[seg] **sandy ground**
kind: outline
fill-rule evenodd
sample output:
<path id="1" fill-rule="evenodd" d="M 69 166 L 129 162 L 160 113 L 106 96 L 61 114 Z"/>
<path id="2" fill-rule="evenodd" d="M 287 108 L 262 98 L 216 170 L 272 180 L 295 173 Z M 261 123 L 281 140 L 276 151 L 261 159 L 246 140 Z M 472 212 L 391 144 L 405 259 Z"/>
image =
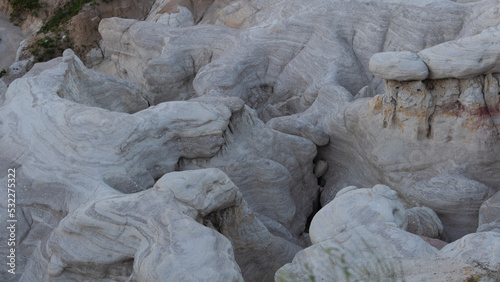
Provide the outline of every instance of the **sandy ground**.
<path id="1" fill-rule="evenodd" d="M 20 42 L 26 37 L 24 37 L 20 28 L 15 26 L 8 20 L 8 16 L 1 13 L 0 14 L 0 70 L 7 69 L 15 61 L 16 53 Z"/>

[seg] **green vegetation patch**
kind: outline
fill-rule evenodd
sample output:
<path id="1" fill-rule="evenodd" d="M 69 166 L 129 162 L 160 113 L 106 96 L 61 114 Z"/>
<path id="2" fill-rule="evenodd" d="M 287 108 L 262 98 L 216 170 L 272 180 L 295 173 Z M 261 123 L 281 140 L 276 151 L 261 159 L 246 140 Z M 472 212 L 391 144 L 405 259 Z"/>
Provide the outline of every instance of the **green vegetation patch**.
<path id="1" fill-rule="evenodd" d="M 38 0 L 9 0 L 8 2 L 11 6 L 13 11 L 12 11 L 10 15 L 10 19 L 12 22 L 16 22 L 24 11 L 30 11 L 35 17 L 37 14 L 37 10 L 41 8 L 42 7 L 44 3 L 43 3 Z"/>
<path id="2" fill-rule="evenodd" d="M 14 10 L 18 10 L 27 9 L 31 11 L 35 10 L 41 7 L 41 4 L 39 0 L 9 0 L 9 2 L 11 6 Z"/>
<path id="3" fill-rule="evenodd" d="M 29 48 L 30 52 L 35 58 L 35 62 L 42 62 L 47 61 L 56 57 L 61 56 L 64 50 L 68 48 L 73 48 L 72 43 L 69 37 L 65 35 L 55 34 L 52 34 L 42 37 L 36 39 L 34 43 L 30 44 Z"/>
<path id="4" fill-rule="evenodd" d="M 45 23 L 38 33 L 46 33 L 50 31 L 57 31 L 74 16 L 78 14 L 78 12 L 82 9 L 83 5 L 92 1 L 93 0 L 72 0 L 64 5 L 64 6 L 59 8 L 55 11 L 53 16 Z"/>

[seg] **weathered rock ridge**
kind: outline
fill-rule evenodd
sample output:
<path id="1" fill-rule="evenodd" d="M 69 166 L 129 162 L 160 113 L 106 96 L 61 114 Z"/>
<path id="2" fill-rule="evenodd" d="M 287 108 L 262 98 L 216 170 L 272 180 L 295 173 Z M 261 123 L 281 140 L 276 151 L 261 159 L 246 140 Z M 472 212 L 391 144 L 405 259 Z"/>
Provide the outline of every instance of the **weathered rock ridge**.
<path id="1" fill-rule="evenodd" d="M 301 281 L 312 277 L 325 281 L 399 279 L 418 281 L 499 278 L 500 136 L 499 4 L 497 0 L 473 1 L 319 1 L 280 0 L 276 1 L 185 1 L 157 0 L 142 12 L 145 20 L 109 18 L 99 22 L 105 60 L 90 70 L 70 49 L 60 57 L 34 66 L 27 74 L 7 85 L 0 81 L 0 156 L 2 171 L 16 169 L 17 275 L 0 272 L 1 281 L 244 281 Z M 6 257 L 7 241 L 0 241 L 0 255 Z M 8 214 L 1 213 L 0 220 L 6 222 Z M 0 180 L 7 184 L 7 176 L 1 173 Z M 4 227 L 1 238 L 9 236 Z"/>
<path id="2" fill-rule="evenodd" d="M 237 206 L 234 199 L 229 205 L 224 198 L 207 198 L 206 204 L 214 207 L 200 215 L 213 217 L 214 223 L 209 224 L 192 214 L 186 214 L 200 221 L 193 226 L 216 225 L 233 243 L 226 242 L 226 259 L 223 265 L 230 263 L 236 270 L 229 277 L 242 277 L 233 255 L 241 266 L 256 265 L 261 270 L 244 269 L 243 274 L 247 279 L 272 278 L 276 270 L 292 258 L 302 243 L 299 238 L 305 227 L 307 215 L 312 212 L 312 204 L 317 192 L 312 160 L 316 152 L 315 146 L 308 140 L 274 131 L 266 126 L 238 98 L 225 98 L 213 93 L 189 102 L 173 102 L 147 108 L 144 91 L 133 83 L 87 70 L 71 51 L 67 50 L 64 57 L 36 65 L 24 78 L 14 81 L 5 94 L 2 110 L 2 157 L 15 167 L 19 178 L 18 193 L 28 195 L 19 200 L 18 220 L 32 224 L 39 219 L 47 223 L 41 227 L 25 230 L 23 247 L 34 253 L 28 262 L 20 258 L 19 265 L 27 265 L 22 278 L 32 282 L 38 276 L 48 280 L 82 279 L 86 277 L 117 279 L 125 274 L 140 280 L 154 280 L 165 275 L 164 269 L 157 273 L 148 273 L 152 266 L 134 265 L 132 261 L 139 255 L 138 264 L 145 255 L 139 246 L 157 239 L 147 237 L 138 241 L 134 232 L 118 228 L 126 218 L 155 217 L 150 214 L 124 214 L 123 220 L 111 215 L 119 230 L 115 231 L 99 216 L 95 218 L 88 213 L 97 206 L 103 206 L 103 210 L 93 214 L 132 212 L 141 198 L 153 197 L 145 202 L 145 212 L 152 206 L 170 206 L 165 210 L 167 219 L 150 225 L 139 222 L 130 225 L 131 230 L 156 230 L 185 213 L 185 208 L 176 209 L 146 192 L 143 197 L 136 193 L 148 189 L 165 173 L 181 170 L 218 167 L 224 171 L 219 173 L 228 183 L 230 177 L 241 186 L 242 193 L 249 203 Z M 112 258 L 100 259 L 95 255 L 112 246 L 110 242 L 70 250 L 81 236 L 111 238 L 130 236 L 131 245 L 125 248 L 118 240 Z M 179 200 L 184 203 L 194 195 L 188 191 L 182 191 L 193 185 L 179 183 L 178 193 L 186 194 Z M 196 174 L 182 176 L 196 184 L 204 178 Z M 102 271 L 89 270 L 87 265 L 102 263 Z M 232 190 L 241 202 L 240 190 L 232 183 Z M 239 230 L 240 223 L 253 231 L 248 234 Z M 90 230 L 73 238 L 74 229 Z M 30 132 L 38 138 L 26 139 L 21 132 Z M 214 189 L 205 185 L 199 193 L 203 195 Z M 219 241 L 210 239 L 218 256 Z M 47 202 L 48 193 L 61 195 Z M 154 214 L 161 215 L 161 209 L 151 208 Z M 269 253 L 270 258 L 262 259 L 261 252 Z M 131 194 L 118 199 L 114 199 L 121 193 Z M 213 259 L 207 257 L 197 268 Z M 211 213 L 216 210 L 224 210 L 221 215 Z M 232 246 L 238 247 L 235 251 L 227 251 Z M 159 249 L 153 256 L 164 254 Z M 102 200 L 108 196 L 115 200 Z M 193 274 L 192 279 L 203 276 Z M 135 270 L 127 268 L 128 262 Z M 276 263 L 269 264 L 271 257 Z M 232 205 L 235 210 L 226 210 Z M 227 189 L 219 193 L 227 194 Z"/>
<path id="3" fill-rule="evenodd" d="M 415 235 L 405 231 L 409 227 L 408 217 L 401 203 L 396 200 L 396 192 L 383 185 L 375 185 L 373 189 L 348 187 L 340 191 L 335 199 L 318 212 L 311 225 L 310 233 L 313 245 L 296 254 L 293 262 L 282 267 L 276 274 L 276 281 L 302 281 L 312 277 L 319 280 L 330 281 L 360 280 L 365 281 L 378 281 L 382 280 L 397 281 L 404 279 L 411 281 L 437 281 L 448 280 L 459 281 L 468 276 L 489 279 L 498 278 L 498 245 L 500 238 L 499 232 L 484 232 L 468 235 L 448 245 L 438 243 L 437 240 Z M 430 221 L 428 216 L 424 216 L 419 219 L 429 225 L 440 225 L 439 219 Z M 437 218 L 430 210 L 429 216 Z M 477 248 L 488 251 L 476 252 Z"/>
<path id="4" fill-rule="evenodd" d="M 330 4 L 313 1 L 308 2 L 307 9 L 301 8 L 300 1 L 281 1 L 273 5 L 269 2 L 254 4 L 247 1 L 236 1 L 229 6 L 243 14 L 240 29 L 231 28 L 231 24 L 226 26 L 221 19 L 228 8 L 220 11 L 211 22 L 220 24 L 216 26 L 198 25 L 184 29 L 170 28 L 159 22 L 141 22 L 114 18 L 102 20 L 99 28 L 111 57 L 113 74 L 146 86 L 155 96 L 157 102 L 192 98 L 216 90 L 225 95 L 239 97 L 258 112 L 260 117 L 266 122 L 271 118 L 303 112 L 312 105 L 319 92 L 330 92 L 337 86 L 345 87 L 354 97 L 359 91 L 361 96 L 382 90 L 381 79 L 373 77 L 368 68 L 368 62 L 373 54 L 384 51 L 408 50 L 416 52 L 443 42 L 479 33 L 490 24 L 497 26 L 500 22 L 493 12 L 498 11 L 497 2 L 493 1 L 464 5 L 451 2 L 432 1 L 402 5 L 397 1 L 334 1 Z M 247 15 L 243 10 L 255 8 L 255 12 Z M 418 29 L 413 28 L 415 21 L 420 24 Z"/>

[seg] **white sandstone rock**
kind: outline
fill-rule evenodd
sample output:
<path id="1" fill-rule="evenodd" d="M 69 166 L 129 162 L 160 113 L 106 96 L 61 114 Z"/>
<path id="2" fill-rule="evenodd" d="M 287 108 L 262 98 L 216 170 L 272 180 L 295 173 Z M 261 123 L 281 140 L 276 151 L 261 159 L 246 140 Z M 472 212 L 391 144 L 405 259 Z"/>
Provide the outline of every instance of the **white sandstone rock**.
<path id="1" fill-rule="evenodd" d="M 500 234 L 500 220 L 495 220 L 495 221 L 479 225 L 479 226 L 476 232 L 478 233 L 481 232 L 489 232 L 487 231 L 499 232 Z"/>
<path id="2" fill-rule="evenodd" d="M 275 276 L 275 281 L 305 280 L 310 276 L 319 281 L 336 281 L 351 280 L 374 281 L 399 277 L 403 277 L 401 259 L 417 259 L 434 254 L 438 251 L 418 236 L 405 231 L 407 220 L 405 210 L 402 205 L 396 199 L 395 191 L 384 185 L 376 185 L 373 189 L 363 188 L 359 189 L 353 186 L 342 189 L 334 200 L 320 210 L 313 219 L 310 229 L 310 234 L 313 245 L 298 253 L 292 262 L 279 269 Z"/>
<path id="3" fill-rule="evenodd" d="M 0 79 L 0 95 L 3 96 L 3 95 L 7 89 L 7 87 L 3 81 L 3 80 Z"/>
<path id="4" fill-rule="evenodd" d="M 408 218 L 408 225 L 406 231 L 414 234 L 431 238 L 439 238 L 444 228 L 442 223 L 437 214 L 431 209 L 427 207 L 415 207 L 406 210 L 406 214 Z"/>
<path id="5" fill-rule="evenodd" d="M 479 216 L 478 225 L 488 224 L 500 220 L 500 192 L 497 192 L 490 198 L 482 203 L 479 210 Z"/>
<path id="6" fill-rule="evenodd" d="M 149 104 L 145 98 L 147 95 L 145 91 L 133 83 L 102 73 L 87 69 L 78 57 L 76 57 L 73 51 L 69 49 L 64 51 L 63 58 L 57 58 L 48 62 L 37 64 L 27 73 L 25 77 L 36 77 L 42 83 L 47 80 L 46 85 L 60 97 L 81 104 L 93 107 L 98 107 L 117 112 L 133 113 L 147 108 Z M 52 82 L 57 80 L 59 83 Z"/>
<path id="7" fill-rule="evenodd" d="M 381 221 L 367 221 L 351 229 L 345 229 L 333 234 L 331 238 L 320 241 L 298 253 L 292 263 L 287 264 L 275 273 L 275 281 L 305 280 L 310 279 L 321 281 L 334 281 L 355 280 L 366 281 L 395 280 L 403 279 L 409 281 L 429 281 L 444 280 L 459 281 L 460 277 L 483 277 L 487 279 L 498 279 L 498 272 L 499 258 L 497 249 L 500 241 L 500 233 L 492 232 L 485 232 L 467 235 L 453 243 L 446 245 L 439 251 L 428 244 L 418 236 L 409 233 L 394 226 L 393 222 L 385 223 L 383 218 L 377 218 Z M 339 192 L 338 199 L 359 193 L 365 189 L 358 189 L 354 187 L 347 187 Z M 324 228 L 332 230 L 338 224 L 334 213 L 330 213 L 332 221 L 324 220 L 325 216 L 318 213 L 325 225 Z M 378 202 L 373 207 L 382 210 L 389 205 Z M 311 237 L 317 236 L 317 232 L 324 234 L 321 229 L 311 229 Z M 420 208 L 412 212 L 430 212 Z M 337 204 L 337 198 L 326 207 Z M 360 212 L 366 210 L 358 206 Z"/>
<path id="8" fill-rule="evenodd" d="M 407 259 L 402 260 L 402 265 L 405 275 L 405 280 L 410 281 L 458 281 L 478 279 L 482 281 L 498 281 L 499 277 L 498 272 L 499 259 L 498 252 L 498 248 L 500 241 L 500 234 L 496 232 L 482 232 L 480 233 L 467 235 L 456 241 L 447 245 L 434 255 L 418 259 L 407 260 Z"/>
<path id="9" fill-rule="evenodd" d="M 339 189 L 351 185 L 365 187 L 384 182 L 396 189 L 402 199 L 408 201 L 413 193 L 420 193 L 414 183 L 442 175 L 454 175 L 464 183 L 474 183 L 481 182 L 485 185 L 475 185 L 463 184 L 470 190 L 449 190 L 445 184 L 441 185 L 442 196 L 428 197 L 429 203 L 422 196 L 417 200 L 413 199 L 410 206 L 428 206 L 433 209 L 429 204 L 441 199 L 446 205 L 437 204 L 441 209 L 458 201 L 464 204 L 456 204 L 457 214 L 464 214 L 464 222 L 453 224 L 442 219 L 444 226 L 469 226 L 465 229 L 457 233 L 455 239 L 477 229 L 477 212 L 479 207 L 494 191 L 500 184 L 500 179 L 490 166 L 499 162 L 498 132 L 500 125 L 498 90 L 498 74 L 465 79 L 451 79 L 404 82 L 386 81 L 386 92 L 371 99 L 358 99 L 352 102 L 344 102 L 341 106 L 333 107 L 322 99 L 316 102 L 306 112 L 290 117 L 277 118 L 270 121 L 273 127 L 284 131 L 303 136 L 311 140 L 322 132 L 329 137 L 329 143 L 318 150 L 318 159 L 327 160 L 329 169 L 322 177 L 324 188 L 321 195 L 321 201 L 324 206 L 332 200 Z M 316 135 L 301 134 L 302 123 L 315 124 Z M 478 89 L 484 93 L 478 101 L 471 98 L 477 96 Z M 470 191 L 474 201 L 469 201 L 465 191 Z M 454 217 L 455 207 L 450 209 L 450 216 Z M 321 113 L 330 112 L 325 117 Z M 447 202 L 453 196 L 454 200 Z"/>
<path id="10" fill-rule="evenodd" d="M 314 217 L 311 223 L 310 230 L 310 237 L 313 244 L 321 242 L 336 236 L 359 226 L 365 225 L 376 222 L 381 222 L 404 230 L 408 224 L 408 220 L 403 206 L 400 202 L 396 200 L 396 192 L 383 185 L 377 185 L 371 189 L 366 188 L 358 189 L 353 189 L 347 186 L 347 192 L 341 190 L 335 199 L 322 208 Z"/>
<path id="11" fill-rule="evenodd" d="M 496 3 L 492 1 L 466 5 L 451 2 L 431 1 L 396 5 L 394 1 L 366 1 L 369 5 L 358 5 L 353 2 L 340 1 L 330 5 L 317 0 L 305 3 L 294 1 L 289 5 L 267 1 L 252 4 L 246 0 L 237 0 L 225 6 L 218 2 L 206 9 L 201 2 L 190 5 L 178 4 L 190 9 L 196 22 L 198 18 L 203 23 L 224 24 L 228 26 L 201 25 L 177 29 L 166 28 L 164 24 L 149 22 L 135 22 L 130 20 L 106 19 L 102 21 L 99 28 L 105 42 L 111 52 L 111 59 L 115 65 L 117 75 L 143 85 L 154 94 L 153 105 L 163 101 L 184 100 L 215 90 L 225 95 L 238 97 L 255 110 L 264 121 L 277 117 L 300 113 L 310 107 L 322 89 L 340 86 L 348 90 L 352 96 L 368 85 L 373 90 L 382 90 L 380 78 L 374 78 L 368 67 L 370 58 L 376 53 L 405 50 L 416 52 L 444 42 L 456 39 L 461 33 L 476 33 L 486 26 L 500 23 L 492 11 L 479 14 L 478 10 L 494 10 Z M 175 2 L 161 1 L 157 5 L 166 5 L 166 12 L 178 9 Z M 419 22 L 419 28 L 414 28 L 415 22 Z"/>
<path id="12" fill-rule="evenodd" d="M 431 79 L 454 78 L 466 78 L 489 73 L 496 73 L 500 72 L 500 46 L 498 46 L 498 39 L 500 36 L 500 27 L 496 26 L 485 30 L 479 34 L 474 36 L 462 38 L 455 41 L 446 42 L 430 48 L 421 51 L 417 54 L 425 63 L 429 69 L 429 76 Z"/>
<path id="13" fill-rule="evenodd" d="M 426 64 L 415 53 L 406 51 L 407 52 L 390 52 L 378 53 L 372 56 L 369 63 L 369 69 L 375 76 L 383 79 L 400 81 L 423 80 L 427 78 L 429 73 Z"/>
<path id="14" fill-rule="evenodd" d="M 493 270 L 497 271 L 500 264 L 500 233 L 496 232 L 480 232 L 482 233 L 470 234 L 446 246 L 438 253 L 438 258 L 464 262 L 470 264 L 478 264 L 485 268 L 493 268 Z M 498 272 L 497 277 L 498 279 Z"/>
<path id="15" fill-rule="evenodd" d="M 106 271 L 98 268 L 94 275 L 84 271 L 88 260 L 106 269 L 125 269 L 121 272 L 110 274 L 111 279 L 121 279 L 133 269 L 131 249 L 117 246 L 111 258 L 95 256 L 84 252 L 85 260 L 76 259 L 79 249 L 67 259 L 62 249 L 59 255 L 44 259 L 46 242 L 64 217 L 67 225 L 78 224 L 65 217 L 111 195 L 122 195 L 132 205 L 141 205 L 137 194 L 153 185 L 165 173 L 183 169 L 219 167 L 242 187 L 243 198 L 248 200 L 248 206 L 231 207 L 220 203 L 232 194 L 228 192 L 213 198 L 190 189 L 201 183 L 196 175 L 186 184 L 179 178 L 171 179 L 168 173 L 157 185 L 167 185 L 178 201 L 197 206 L 196 210 L 180 206 L 165 199 L 151 206 L 175 210 L 172 221 L 179 212 L 203 222 L 212 216 L 222 219 L 206 225 L 225 234 L 230 241 L 220 239 L 222 249 L 230 247 L 229 242 L 239 247 L 233 251 L 246 279 L 255 280 L 269 279 L 280 266 L 291 260 L 300 249 L 300 236 L 305 228 L 307 217 L 312 211 L 312 202 L 317 196 L 317 186 L 313 171 L 313 161 L 317 148 L 307 139 L 274 131 L 257 118 L 255 112 L 244 105 L 242 100 L 222 96 L 214 91 L 196 100 L 164 103 L 127 114 L 118 111 L 126 106 L 113 104 L 115 100 L 126 103 L 118 89 L 133 97 L 141 97 L 142 89 L 133 83 L 86 69 L 68 49 L 63 57 L 35 66 L 28 75 L 13 82 L 5 94 L 0 113 L 2 122 L 0 144 L 6 164 L 17 168 L 20 191 L 24 195 L 19 204 L 28 206 L 18 220 L 26 237 L 21 246 L 27 255 L 19 260 L 19 264 L 28 268 L 19 270 L 26 277 L 43 277 L 48 273 L 68 279 L 79 279 L 88 275 L 100 280 Z M 147 268 L 136 276 L 153 281 L 170 266 L 155 265 L 156 272 L 148 272 L 155 262 L 142 261 L 142 257 L 136 261 Z M 134 215 L 127 209 L 118 208 L 107 216 L 124 219 Z M 211 242 L 221 234 L 201 235 L 197 232 L 193 236 L 202 236 Z M 45 222 L 32 232 L 30 227 L 34 219 Z M 124 227 L 123 235 L 134 241 L 136 236 Z M 206 229 L 181 220 L 204 234 Z M 225 214 L 218 216 L 207 214 L 225 209 Z M 79 274 L 64 270 L 83 267 Z M 115 232 L 122 224 L 118 223 L 108 232 Z M 57 242 L 64 239 L 54 239 L 52 246 L 57 249 Z M 196 257 L 195 251 L 186 253 L 187 257 Z M 154 239 L 144 240 L 154 248 Z M 82 238 L 68 240 L 76 244 Z M 147 208 L 154 198 L 145 202 Z M 48 194 L 61 196 L 47 198 Z M 157 227 L 146 225 L 148 229 Z"/>
<path id="16" fill-rule="evenodd" d="M 305 228 L 307 217 L 313 210 L 313 202 L 318 192 L 317 180 L 313 173 L 313 160 L 316 154 L 316 148 L 313 143 L 304 138 L 286 134 L 273 130 L 264 124 L 253 110 L 246 107 L 241 111 L 234 113 L 223 136 L 224 144 L 219 153 L 208 160 L 200 158 L 196 159 L 182 158 L 178 164 L 178 169 L 183 170 L 216 167 L 225 172 L 240 189 L 245 200 L 256 214 L 271 218 L 275 222 L 270 225 L 265 221 L 267 227 L 273 232 L 274 225 L 282 226 L 298 238 Z M 228 98 L 215 98 L 209 94 L 190 101 L 205 101 L 215 105 L 218 99 L 226 100 Z"/>
<path id="17" fill-rule="evenodd" d="M 26 279 L 58 280 L 83 278 L 84 277 L 98 279 L 105 277 L 105 273 L 121 262 L 133 259 L 133 272 L 128 274 L 136 280 L 145 281 L 158 281 L 168 277 L 182 281 L 212 280 L 217 281 L 243 281 L 240 270 L 234 259 L 232 246 L 226 237 L 212 229 L 206 227 L 196 221 L 207 214 L 240 204 L 241 195 L 234 184 L 221 171 L 214 169 L 170 173 L 161 178 L 154 187 L 145 191 L 128 195 L 109 190 L 108 194 L 75 210 L 59 223 L 58 227 L 48 240 L 47 257 L 41 258 L 49 261 L 47 272 L 26 274 Z M 86 265 L 97 265 L 90 272 L 86 269 Z"/>
<path id="18" fill-rule="evenodd" d="M 150 22 L 114 18 L 103 20 L 99 28 L 110 56 L 103 68 L 122 79 L 87 70 L 69 50 L 64 57 L 36 66 L 28 75 L 11 83 L 0 104 L 0 162 L 5 170 L 16 167 L 19 253 L 15 278 L 0 273 L 0 280 L 59 280 L 158 281 L 167 277 L 173 280 L 271 280 L 274 272 L 314 238 L 315 244 L 298 253 L 294 262 L 283 267 L 297 280 L 308 280 L 307 262 L 321 280 L 343 280 L 348 270 L 358 281 L 400 277 L 399 267 L 403 268 L 406 280 L 439 281 L 498 271 L 497 236 L 491 232 L 471 234 L 450 245 L 439 259 L 436 241 L 401 230 L 407 217 L 414 220 L 407 228 L 416 233 L 433 236 L 440 233 L 439 221 L 431 211 L 419 207 L 404 215 L 395 193 L 379 182 L 394 188 L 407 207 L 440 203 L 426 197 L 428 181 L 451 174 L 461 182 L 436 186 L 444 204 L 438 213 L 443 219 L 443 232 L 452 231 L 458 221 L 469 232 L 476 223 L 478 206 L 499 187 L 500 78 L 490 64 L 496 60 L 493 29 L 476 34 L 500 24 L 498 0 L 484 0 L 464 4 L 454 1 L 363 0 L 359 1 L 289 0 L 180 1 L 158 0 L 149 15 Z M 369 59 L 379 52 L 416 52 L 437 46 L 435 54 L 442 54 L 439 43 L 459 48 L 443 57 L 464 51 L 466 72 L 474 77 L 385 82 L 386 92 L 371 99 L 372 94 L 383 92 L 384 81 L 369 72 Z M 310 229 L 311 237 L 304 231 L 318 197 L 318 182 L 325 212 L 334 196 L 347 201 L 338 205 L 340 212 L 317 214 Z M 153 2 L 127 1 L 125 15 L 136 12 L 129 8 L 139 3 L 144 16 Z M 478 231 L 496 230 L 498 220 L 479 226 Z M 461 61 L 455 57 L 439 66 L 445 68 Z M 394 264 L 380 273 L 380 260 Z M 478 54 L 487 54 L 482 63 L 473 63 Z M 1 240 L 0 255 L 4 256 L 7 241 Z M 116 12 L 123 7 L 116 2 L 111 8 Z M 362 276 L 366 268 L 376 276 Z M 0 182 L 7 183 L 6 174 L 0 174 Z M 7 238 L 7 229 L 2 229 L 0 238 Z M 1 213 L 0 221 L 7 222 L 6 213 Z M 327 216 L 342 224 L 333 226 Z M 333 271 L 329 261 L 335 255 Z"/>
<path id="19" fill-rule="evenodd" d="M 330 239 L 313 245 L 298 253 L 292 263 L 287 264 L 276 272 L 275 281 L 306 281 L 312 277 L 317 281 L 346 281 L 350 280 L 367 281 L 373 281 L 407 279 L 406 270 L 403 275 L 402 258 L 408 257 L 409 259 L 414 260 L 434 254 L 438 251 L 425 242 L 419 237 L 392 226 L 379 222 L 364 226 L 360 226 Z"/>
<path id="20" fill-rule="evenodd" d="M 453 241 L 469 233 L 474 233 L 478 226 L 479 208 L 484 201 L 493 195 L 494 190 L 483 184 L 466 178 L 462 176 L 444 175 L 418 182 L 409 187 L 405 190 L 404 195 L 410 202 L 423 203 L 436 212 L 443 224 L 445 231 L 445 236 Z"/>
<path id="21" fill-rule="evenodd" d="M 186 7 L 177 5 L 174 9 L 165 7 L 168 5 L 173 5 L 167 1 L 156 1 L 146 19 L 148 21 L 162 23 L 168 26 L 173 27 L 185 27 L 194 25 L 194 19 L 192 14 L 190 10 Z M 162 12 L 166 10 L 169 12 Z"/>

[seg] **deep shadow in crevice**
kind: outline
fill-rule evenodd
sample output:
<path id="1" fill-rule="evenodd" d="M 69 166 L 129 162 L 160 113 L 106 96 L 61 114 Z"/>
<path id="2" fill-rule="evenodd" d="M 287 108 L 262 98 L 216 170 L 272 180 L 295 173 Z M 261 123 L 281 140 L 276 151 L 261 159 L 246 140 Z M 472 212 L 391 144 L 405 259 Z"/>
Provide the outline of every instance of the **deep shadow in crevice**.
<path id="1" fill-rule="evenodd" d="M 311 214 L 307 217 L 306 224 L 304 232 L 307 233 L 309 233 L 309 229 L 312 221 L 317 212 L 321 209 L 321 201 L 320 203 L 321 195 L 321 190 L 319 190 L 317 194 L 317 196 L 314 200 L 312 204 L 313 208 Z M 317 180 L 321 179 L 321 177 Z"/>

